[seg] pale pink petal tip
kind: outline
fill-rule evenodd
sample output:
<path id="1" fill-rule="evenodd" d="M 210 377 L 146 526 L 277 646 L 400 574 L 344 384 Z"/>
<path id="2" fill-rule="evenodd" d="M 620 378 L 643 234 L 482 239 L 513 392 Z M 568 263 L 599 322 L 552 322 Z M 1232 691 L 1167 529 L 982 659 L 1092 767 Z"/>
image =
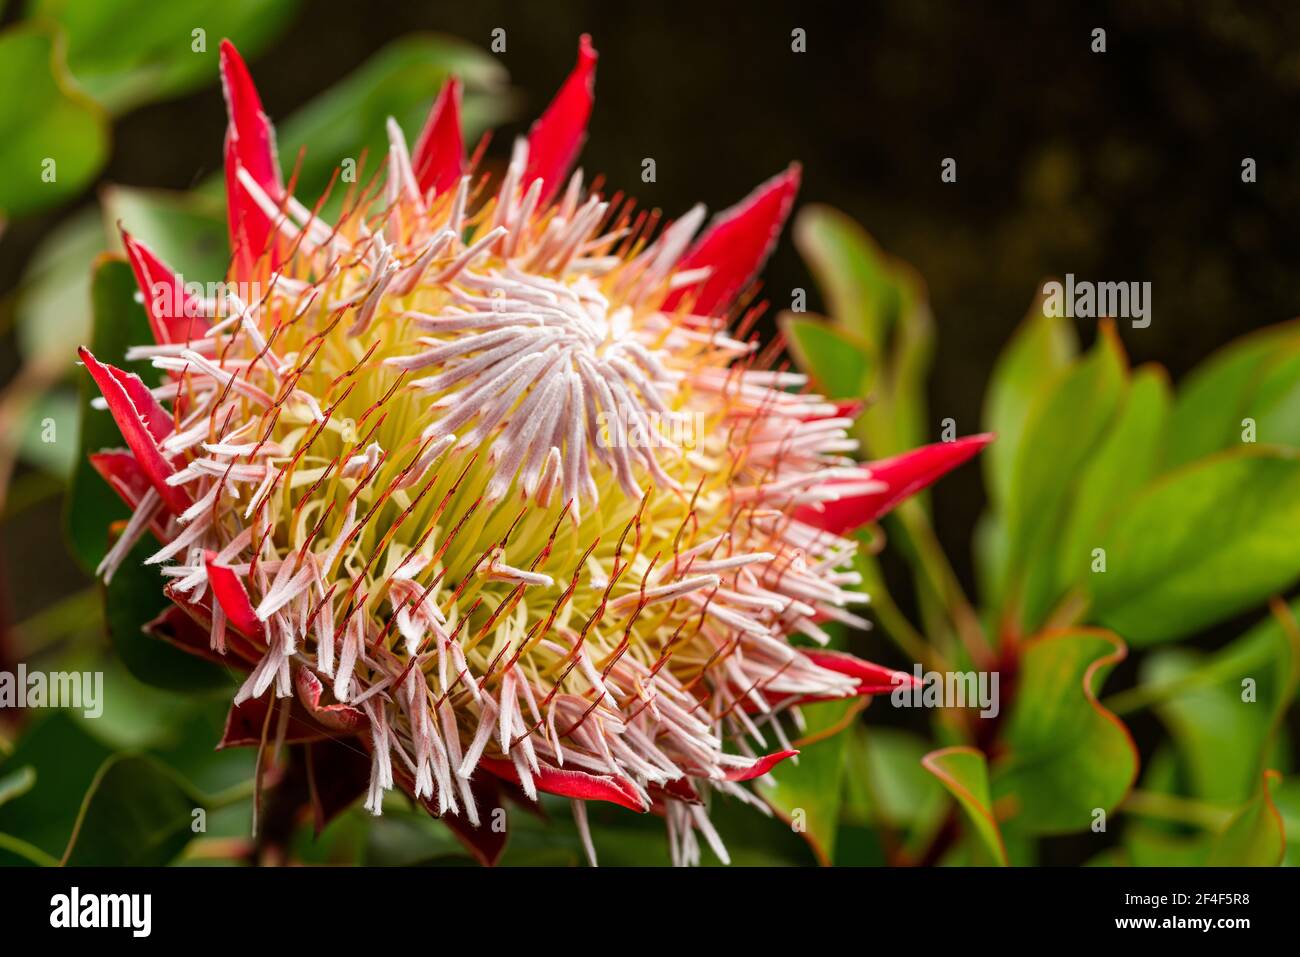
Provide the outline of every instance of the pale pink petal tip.
<path id="1" fill-rule="evenodd" d="M 181 487 L 167 484 L 167 480 L 174 472 L 174 468 L 161 452 L 158 442 L 171 432 L 171 419 L 138 376 L 98 361 L 88 349 L 81 347 L 77 352 L 104 397 L 110 412 L 140 468 L 167 507 L 176 514 L 183 513 L 192 503 L 188 493 Z"/>

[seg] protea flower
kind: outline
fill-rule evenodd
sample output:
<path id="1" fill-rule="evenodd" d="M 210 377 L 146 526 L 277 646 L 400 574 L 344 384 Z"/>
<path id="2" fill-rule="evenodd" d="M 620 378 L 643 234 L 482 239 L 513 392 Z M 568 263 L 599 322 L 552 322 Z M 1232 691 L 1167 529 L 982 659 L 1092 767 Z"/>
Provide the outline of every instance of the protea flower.
<path id="1" fill-rule="evenodd" d="M 356 736 L 370 755 L 366 807 L 377 815 L 395 784 L 447 822 L 484 861 L 493 859 L 503 840 L 483 824 L 497 788 L 569 796 L 590 857 L 585 801 L 600 800 L 664 816 L 675 862 L 698 861 L 701 837 L 726 859 L 706 811 L 716 794 L 763 805 L 744 785 L 793 754 L 783 722 L 804 703 L 888 691 L 907 676 L 825 649 L 827 619 L 865 628 L 849 533 L 976 452 L 984 436 L 926 448 L 880 467 L 857 465 L 844 407 L 812 393 L 748 335 L 757 312 L 744 297 L 794 202 L 800 169 L 791 165 L 697 235 L 706 214 L 697 206 L 671 223 L 590 189 L 573 167 L 592 107 L 596 53 L 584 36 L 574 71 L 495 181 L 464 156 L 456 81 L 442 89 L 412 152 L 393 120 L 385 169 L 366 186 L 353 185 L 333 225 L 295 198 L 282 178 L 272 129 L 241 57 L 225 42 L 220 62 L 229 115 L 225 162 L 232 261 L 225 296 L 213 302 L 192 295 L 144 244 L 122 233 L 156 340 L 128 351 L 164 373 L 155 386 L 80 352 L 128 446 L 94 455 L 94 464 L 134 511 L 99 570 L 107 579 L 147 532 L 162 545 L 150 558 L 173 605 L 152 627 L 157 635 L 248 672 L 234 699 L 225 744 Z"/>

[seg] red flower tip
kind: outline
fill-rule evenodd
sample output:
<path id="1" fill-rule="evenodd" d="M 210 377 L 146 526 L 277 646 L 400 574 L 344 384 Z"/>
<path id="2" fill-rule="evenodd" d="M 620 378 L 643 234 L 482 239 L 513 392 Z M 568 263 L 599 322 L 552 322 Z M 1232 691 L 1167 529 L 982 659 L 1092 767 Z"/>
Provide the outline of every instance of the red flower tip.
<path id="1" fill-rule="evenodd" d="M 130 508 L 135 508 L 151 486 L 149 480 L 132 454 L 126 450 L 114 449 L 90 454 L 88 458 L 93 468 L 119 495 Z"/>
<path id="2" fill-rule="evenodd" d="M 540 771 L 532 773 L 533 783 L 539 791 L 580 800 L 597 800 L 611 802 L 638 812 L 646 812 L 648 808 L 629 780 L 612 775 L 596 774 L 541 765 Z M 480 760 L 480 765 L 496 777 L 517 784 L 522 783 L 518 771 L 511 761 L 494 758 L 484 757 Z"/>
<path id="3" fill-rule="evenodd" d="M 144 306 L 156 343 L 160 344 L 186 342 L 198 336 L 207 324 L 196 301 L 184 291 L 183 285 L 175 273 L 168 267 L 142 242 L 136 239 L 119 223 L 119 230 L 128 259 L 144 300 Z M 159 309 L 160 301 L 165 305 Z"/>
<path id="4" fill-rule="evenodd" d="M 175 470 L 159 449 L 159 441 L 172 431 L 171 417 L 161 406 L 138 376 L 98 361 L 88 349 L 80 346 L 78 354 L 107 402 L 108 408 L 139 467 L 168 508 L 178 515 L 192 504 L 189 494 L 181 487 L 167 485 L 166 480 Z"/>
<path id="5" fill-rule="evenodd" d="M 263 110 L 262 103 L 245 63 L 230 40 L 223 40 L 220 49 L 220 71 L 229 120 L 225 148 L 225 164 L 229 225 L 232 249 L 236 252 L 236 262 L 242 274 L 251 272 L 252 264 L 267 247 L 272 233 L 272 219 L 239 181 L 238 170 L 242 167 L 273 203 L 280 204 L 284 191 L 278 163 L 273 126 Z M 273 266 L 279 265 L 273 249 Z"/>
<path id="6" fill-rule="evenodd" d="M 802 649 L 805 656 L 819 667 L 858 679 L 857 695 L 887 694 L 899 687 L 909 687 L 920 684 L 914 675 L 869 662 L 847 653 L 822 649 Z"/>
<path id="7" fill-rule="evenodd" d="M 584 33 L 580 38 L 577 64 L 540 118 L 534 123 L 529 132 L 527 165 L 522 186 L 526 190 L 539 176 L 544 181 L 541 203 L 547 202 L 559 191 L 567 174 L 574 164 L 586 135 L 586 131 L 594 100 L 595 67 L 598 54 L 592 46 L 590 36 Z"/>
<path id="8" fill-rule="evenodd" d="M 440 194 L 455 185 L 462 174 L 464 166 L 464 150 L 460 118 L 461 86 L 459 79 L 453 76 L 445 83 L 434 102 L 424 126 L 416 142 L 412 156 L 412 166 L 421 193 L 426 193 L 432 188 L 436 194 Z"/>
<path id="9" fill-rule="evenodd" d="M 766 774 L 776 765 L 789 758 L 799 754 L 798 750 L 784 750 L 759 757 L 747 768 L 735 768 L 727 771 L 726 776 L 728 780 L 736 782 L 748 781 Z"/>
<path id="10" fill-rule="evenodd" d="M 257 617 L 245 586 L 233 569 L 216 563 L 217 555 L 213 550 L 205 550 L 205 564 L 209 582 L 217 601 L 231 624 L 247 638 L 260 638 L 264 632 L 264 625 Z"/>
<path id="11" fill-rule="evenodd" d="M 824 503 L 821 510 L 806 505 L 796 510 L 795 517 L 804 523 L 841 536 L 874 521 L 890 511 L 904 500 L 932 484 L 945 474 L 969 460 L 996 437 L 991 433 L 982 433 L 947 442 L 935 443 L 915 449 L 894 457 L 869 464 L 871 480 L 883 483 L 886 488 Z"/>
<path id="12" fill-rule="evenodd" d="M 858 399 L 838 400 L 832 403 L 835 407 L 835 413 L 830 416 L 810 416 L 802 420 L 807 422 L 820 421 L 829 418 L 841 418 L 856 419 L 861 413 L 866 405 L 865 401 Z"/>
<path id="13" fill-rule="evenodd" d="M 676 290 L 665 300 L 664 309 L 672 309 L 693 290 L 696 296 L 694 310 L 697 314 L 716 316 L 725 313 L 762 267 L 773 249 L 794 202 L 801 181 L 801 166 L 793 162 L 786 170 L 763 183 L 740 202 L 717 215 L 712 223 L 677 265 L 680 271 L 709 268 L 712 273 L 701 283 Z"/>

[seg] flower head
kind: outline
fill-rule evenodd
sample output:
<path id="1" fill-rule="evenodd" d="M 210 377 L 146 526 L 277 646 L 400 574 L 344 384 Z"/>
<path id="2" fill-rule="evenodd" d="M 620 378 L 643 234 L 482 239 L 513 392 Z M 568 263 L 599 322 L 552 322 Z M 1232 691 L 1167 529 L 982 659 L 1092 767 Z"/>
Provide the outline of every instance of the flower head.
<path id="1" fill-rule="evenodd" d="M 366 807 L 379 814 L 384 792 L 396 785 L 443 817 L 485 858 L 493 853 L 481 816 L 491 782 L 570 797 L 585 834 L 585 801 L 601 800 L 665 816 L 676 861 L 696 861 L 701 837 L 726 858 L 706 813 L 715 792 L 762 805 L 743 784 L 792 754 L 780 718 L 806 702 L 887 691 L 906 676 L 824 649 L 826 620 L 864 627 L 851 532 L 976 452 L 984 437 L 930 447 L 873 468 L 853 461 L 852 418 L 757 346 L 745 295 L 795 201 L 797 165 L 774 177 L 706 228 L 701 206 L 666 224 L 629 201 L 590 190 L 573 167 L 592 108 L 596 53 L 584 36 L 575 70 L 526 137 L 515 143 L 504 176 L 491 178 L 464 157 L 456 81 L 443 88 L 412 151 L 391 119 L 386 165 L 367 185 L 351 185 L 334 223 L 295 198 L 278 165 L 274 133 L 243 61 L 227 42 L 220 57 L 230 120 L 224 149 L 232 262 L 221 297 L 186 296 L 171 271 L 136 238 L 122 234 L 156 340 L 129 350 L 162 373 L 154 386 L 80 352 L 128 446 L 93 456 L 94 464 L 133 509 L 133 517 L 99 569 L 108 578 L 145 534 L 161 545 L 150 558 L 174 606 L 154 627 L 160 636 L 248 671 L 234 701 L 227 744 L 283 701 L 279 735 L 359 736 L 371 755 Z"/>

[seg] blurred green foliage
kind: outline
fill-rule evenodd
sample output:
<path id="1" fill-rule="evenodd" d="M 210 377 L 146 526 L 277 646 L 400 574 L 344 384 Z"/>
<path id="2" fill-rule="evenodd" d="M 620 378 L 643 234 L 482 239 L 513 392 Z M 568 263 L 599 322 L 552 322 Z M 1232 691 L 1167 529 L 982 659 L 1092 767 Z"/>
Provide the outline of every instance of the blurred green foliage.
<path id="1" fill-rule="evenodd" d="M 937 749 L 921 762 L 951 792 L 964 814 L 948 813 L 958 832 L 876 811 L 868 819 L 891 833 L 895 861 L 972 862 L 995 854 L 999 830 L 1013 863 L 1033 863 L 1035 835 L 1089 834 L 1098 842 L 1097 863 L 1280 863 L 1287 837 L 1277 795 L 1293 801 L 1292 748 L 1285 723 L 1295 698 L 1300 631 L 1293 610 L 1277 599 L 1300 583 L 1300 533 L 1293 516 L 1300 497 L 1300 402 L 1294 401 L 1300 331 L 1290 323 L 1254 334 L 1213 356 L 1175 391 L 1160 367 L 1130 368 L 1113 321 L 1101 321 L 1093 347 L 1080 353 L 1071 320 L 1047 315 L 1040 299 L 1005 348 L 989 382 L 982 427 L 999 435 L 982 460 L 989 502 L 975 535 L 979 628 L 969 633 L 966 596 L 943 598 L 942 584 L 954 580 L 945 555 L 925 547 L 904 551 L 912 567 L 915 603 L 929 620 L 917 629 L 903 619 L 879 575 L 871 590 L 885 634 L 904 655 L 963 669 L 996 667 L 1007 681 L 1000 720 L 940 712 L 931 721 Z M 854 361 L 840 353 L 854 341 L 845 331 L 884 335 L 874 317 L 889 311 L 906 274 L 857 226 L 821 209 L 805 209 L 795 229 L 826 292 L 831 319 L 802 314 L 782 317 L 795 354 L 820 388 L 833 397 L 874 399 L 898 358 L 883 357 L 879 338 L 857 345 L 872 388 L 865 394 L 844 393 Z M 1138 661 L 1137 684 L 1099 701 L 1109 673 L 1132 650 L 1194 637 L 1271 601 L 1255 629 L 1214 653 L 1164 645 Z M 1150 710 L 1169 736 L 1140 780 L 1139 755 L 1121 716 Z M 929 539 L 924 510 L 898 511 L 884 527 L 922 545 Z M 874 455 L 891 448 L 865 417 L 859 435 Z M 912 299 L 922 329 L 932 323 L 923 301 Z M 918 438 L 940 439 L 943 425 L 935 421 Z"/>

